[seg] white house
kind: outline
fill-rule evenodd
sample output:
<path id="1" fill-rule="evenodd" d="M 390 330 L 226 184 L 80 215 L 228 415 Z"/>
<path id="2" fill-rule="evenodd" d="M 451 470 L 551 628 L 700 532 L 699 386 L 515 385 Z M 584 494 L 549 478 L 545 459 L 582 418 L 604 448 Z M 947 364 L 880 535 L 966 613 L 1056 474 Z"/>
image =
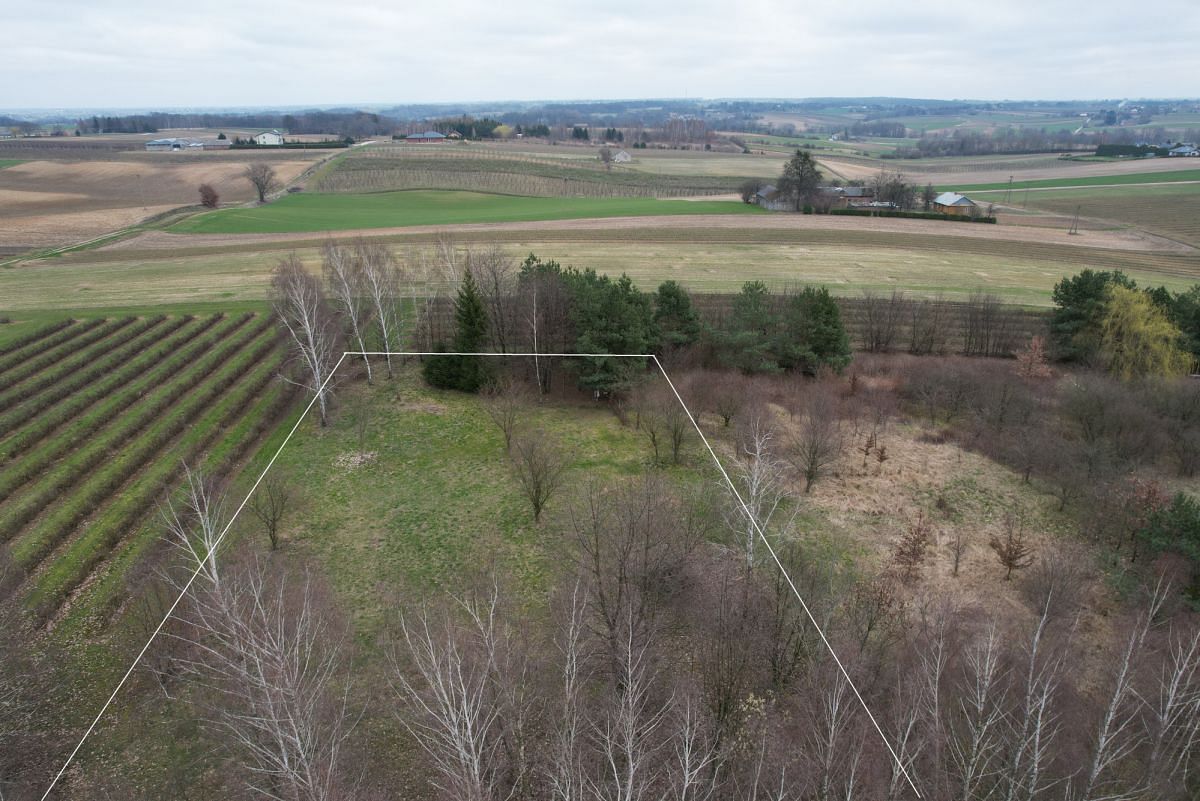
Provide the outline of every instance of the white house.
<path id="1" fill-rule="evenodd" d="M 626 150 L 620 150 L 612 156 L 612 161 L 616 163 L 627 163 L 632 161 L 632 157 Z"/>
<path id="2" fill-rule="evenodd" d="M 254 144 L 263 145 L 280 145 L 284 144 L 284 138 L 282 133 L 277 130 L 273 130 L 268 132 L 261 132 L 253 137 Z"/>

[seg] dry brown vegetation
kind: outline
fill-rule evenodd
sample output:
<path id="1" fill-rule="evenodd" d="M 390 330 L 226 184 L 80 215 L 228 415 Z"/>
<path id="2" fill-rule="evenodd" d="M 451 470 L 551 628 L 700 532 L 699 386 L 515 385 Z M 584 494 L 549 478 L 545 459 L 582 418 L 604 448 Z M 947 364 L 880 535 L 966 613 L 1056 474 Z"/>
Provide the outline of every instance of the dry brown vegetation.
<path id="1" fill-rule="evenodd" d="M 114 158 L 110 160 L 67 161 L 31 160 L 0 171 L 0 244 L 9 252 L 81 241 L 115 230 L 171 209 L 197 203 L 197 187 L 204 182 L 216 188 L 225 203 L 236 203 L 254 199 L 253 189 L 240 176 L 247 160 L 259 160 L 262 155 L 233 153 L 181 154 L 152 153 L 143 155 L 157 158 Z M 270 162 L 284 182 L 292 180 L 310 166 L 316 155 L 289 152 L 281 155 L 271 154 Z"/>

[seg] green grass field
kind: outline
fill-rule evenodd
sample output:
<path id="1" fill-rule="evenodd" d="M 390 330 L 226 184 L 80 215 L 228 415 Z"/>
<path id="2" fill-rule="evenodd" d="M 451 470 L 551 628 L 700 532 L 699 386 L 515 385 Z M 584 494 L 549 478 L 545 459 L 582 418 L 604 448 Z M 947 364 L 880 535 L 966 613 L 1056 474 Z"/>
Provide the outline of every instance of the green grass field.
<path id="1" fill-rule="evenodd" d="M 0 159 L 0 169 L 14 166 L 23 163 L 23 160 L 13 159 Z"/>
<path id="2" fill-rule="evenodd" d="M 1001 182 L 963 186 L 949 185 L 939 187 L 939 191 L 953 190 L 962 192 L 1005 191 L 1010 188 L 1015 189 L 1032 189 L 1083 186 L 1097 186 L 1191 182 L 1200 181 L 1200 169 L 1160 172 L 1132 173 L 1104 176 L 1096 176 L 1025 181 L 1015 181 L 1010 185 L 1006 182 Z M 1196 188 L 1196 193 L 1200 198 L 1200 188 Z"/>
<path id="3" fill-rule="evenodd" d="M 541 198 L 444 191 L 407 191 L 356 195 L 323 194 L 291 195 L 263 207 L 220 210 L 192 217 L 168 229 L 178 233 L 276 233 L 307 232 L 429 225 L 576 219 L 633 216 L 654 216 L 722 213 L 762 213 L 759 208 L 736 201 L 676 201 L 647 198 Z"/>

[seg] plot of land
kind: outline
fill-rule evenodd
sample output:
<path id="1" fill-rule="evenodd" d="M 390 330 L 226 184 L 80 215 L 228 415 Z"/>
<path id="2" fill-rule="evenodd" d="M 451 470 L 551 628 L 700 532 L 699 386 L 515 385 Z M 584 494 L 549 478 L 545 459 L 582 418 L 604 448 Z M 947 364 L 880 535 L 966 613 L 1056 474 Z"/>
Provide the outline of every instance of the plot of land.
<path id="1" fill-rule="evenodd" d="M 232 470 L 241 463 L 290 401 L 291 391 L 276 380 L 280 359 L 274 328 L 266 315 L 115 317 L 52 324 L 0 346 L 0 543 L 8 547 L 26 577 L 13 591 L 43 625 L 58 625 L 71 607 L 82 611 L 72 625 L 105 613 L 125 598 L 127 573 L 156 548 L 160 527 L 151 519 L 164 487 L 175 483 L 183 462 L 220 471 Z"/>
<path id="2" fill-rule="evenodd" d="M 357 195 L 319 194 L 292 195 L 263 207 L 223 210 L 193 217 L 172 227 L 173 231 L 185 233 L 243 233 L 325 231 L 418 225 L 451 225 L 465 223 L 555 220 L 565 219 L 721 213 L 732 214 L 762 213 L 759 208 L 734 201 L 695 202 L 658 200 L 651 198 L 546 198 L 494 195 L 460 192 L 413 191 Z"/>
<path id="3" fill-rule="evenodd" d="M 1200 246 L 1200 184 L 1179 184 L 1175 185 L 1049 190 L 1030 192 L 1027 199 L 1021 198 L 1030 207 L 1069 216 L 1074 215 L 1076 211 L 1083 217 L 1096 218 L 1132 226 L 1196 246 Z"/>
<path id="4" fill-rule="evenodd" d="M 168 210 L 198 202 L 197 188 L 201 182 L 214 185 L 224 202 L 238 203 L 252 199 L 254 190 L 240 175 L 247 159 L 208 158 L 209 154 L 142 154 L 160 157 L 156 160 L 28 161 L 0 170 L 0 246 L 10 252 L 76 242 L 98 236 Z M 283 183 L 292 180 L 311 164 L 311 156 L 288 155 L 287 159 L 271 159 L 271 163 Z"/>

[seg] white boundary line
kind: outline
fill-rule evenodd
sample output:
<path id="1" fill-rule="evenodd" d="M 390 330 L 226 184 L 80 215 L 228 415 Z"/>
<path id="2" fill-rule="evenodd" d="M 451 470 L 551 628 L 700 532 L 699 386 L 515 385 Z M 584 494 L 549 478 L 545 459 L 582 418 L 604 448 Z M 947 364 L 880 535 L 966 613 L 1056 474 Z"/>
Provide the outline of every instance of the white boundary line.
<path id="1" fill-rule="evenodd" d="M 655 354 L 560 353 L 436 352 L 346 351 L 341 356 L 232 515 L 211 548 L 210 553 L 218 547 L 270 469 L 298 429 L 347 357 L 388 356 L 471 356 L 504 357 L 633 358 L 651 359 L 660 371 L 675 397 L 682 407 L 725 481 L 757 533 L 844 677 L 901 772 L 918 799 L 923 798 L 912 779 L 801 595 L 754 515 L 749 509 L 661 362 Z M 139 663 L 202 571 L 205 564 L 202 560 L 102 707 L 41 797 L 45 801 L 71 764 Z"/>

